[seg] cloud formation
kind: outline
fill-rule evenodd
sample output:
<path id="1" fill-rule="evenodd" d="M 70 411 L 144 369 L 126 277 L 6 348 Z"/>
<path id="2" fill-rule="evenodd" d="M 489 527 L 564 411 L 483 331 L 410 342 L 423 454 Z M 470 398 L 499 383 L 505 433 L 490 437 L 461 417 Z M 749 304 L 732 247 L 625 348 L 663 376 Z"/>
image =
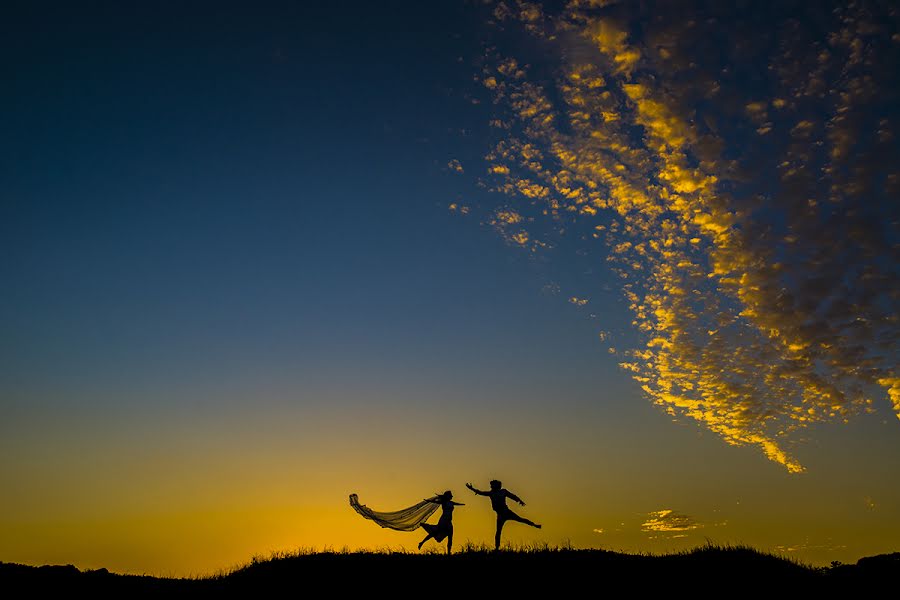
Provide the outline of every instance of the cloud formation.
<path id="1" fill-rule="evenodd" d="M 694 520 L 691 516 L 675 512 L 673 509 L 663 509 L 661 510 L 648 513 L 645 520 L 641 526 L 641 530 L 646 533 L 680 533 L 704 527 L 702 524 Z"/>
<path id="2" fill-rule="evenodd" d="M 752 445 L 793 473 L 804 469 L 789 447 L 797 431 L 815 422 L 844 421 L 859 413 L 875 411 L 880 400 L 900 417 L 900 374 L 897 369 L 900 332 L 900 152 L 898 146 L 899 9 L 882 2 L 854 2 L 837 5 L 761 3 L 750 12 L 698 3 L 617 3 L 574 0 L 554 15 L 526 1 L 497 3 L 493 17 L 506 29 L 519 27 L 528 40 L 513 56 L 494 49 L 480 79 L 496 104 L 496 143 L 487 156 L 486 183 L 507 198 L 490 221 L 509 242 L 538 252 L 562 231 L 598 241 L 597 251 L 617 272 L 644 341 L 623 363 L 650 399 L 674 417 L 689 417 L 734 445 Z"/>

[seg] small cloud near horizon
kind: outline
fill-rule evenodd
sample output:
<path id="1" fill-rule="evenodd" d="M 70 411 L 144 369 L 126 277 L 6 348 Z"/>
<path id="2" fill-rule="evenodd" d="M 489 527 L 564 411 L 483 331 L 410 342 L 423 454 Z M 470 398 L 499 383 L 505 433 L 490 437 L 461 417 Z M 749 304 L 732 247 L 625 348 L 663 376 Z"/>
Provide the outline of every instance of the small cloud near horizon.
<path id="1" fill-rule="evenodd" d="M 677 512 L 671 509 L 663 509 L 658 511 L 654 511 L 647 514 L 646 519 L 641 525 L 641 530 L 647 533 L 679 533 L 704 527 L 704 525 L 688 515 Z M 685 537 L 682 535 L 674 537 Z"/>

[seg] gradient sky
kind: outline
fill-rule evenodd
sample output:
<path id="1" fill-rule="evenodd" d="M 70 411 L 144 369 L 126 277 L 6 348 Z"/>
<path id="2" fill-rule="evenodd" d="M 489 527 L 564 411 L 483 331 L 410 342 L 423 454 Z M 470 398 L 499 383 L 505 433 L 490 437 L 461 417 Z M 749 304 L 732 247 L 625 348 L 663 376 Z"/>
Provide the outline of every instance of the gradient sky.
<path id="1" fill-rule="evenodd" d="M 464 490 L 497 477 L 529 504 L 521 512 L 545 528 L 506 527 L 505 541 L 658 552 L 714 543 L 744 543 L 818 564 L 896 550 L 900 532 L 900 375 L 898 371 L 898 248 L 900 15 L 890 2 L 748 4 L 743 8 L 579 0 L 542 5 L 526 2 L 248 3 L 12 3 L 0 21 L 0 70 L 4 84 L 0 125 L 0 560 L 165 575 L 207 574 L 274 551 L 306 548 L 413 548 L 422 536 L 380 529 L 351 511 L 348 493 L 375 509 L 394 511 L 449 487 L 466 506 L 455 511 L 455 544 L 491 542 L 494 523 L 488 502 Z"/>

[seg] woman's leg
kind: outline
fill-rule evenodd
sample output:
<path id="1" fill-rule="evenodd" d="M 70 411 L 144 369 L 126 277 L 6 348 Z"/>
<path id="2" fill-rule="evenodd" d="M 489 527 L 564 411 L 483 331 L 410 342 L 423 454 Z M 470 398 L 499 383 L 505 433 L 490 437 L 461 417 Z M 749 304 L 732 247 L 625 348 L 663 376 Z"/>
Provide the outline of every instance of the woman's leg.
<path id="1" fill-rule="evenodd" d="M 425 542 L 432 538 L 433 537 L 431 533 L 429 533 L 418 545 L 418 549 L 421 549 Z"/>

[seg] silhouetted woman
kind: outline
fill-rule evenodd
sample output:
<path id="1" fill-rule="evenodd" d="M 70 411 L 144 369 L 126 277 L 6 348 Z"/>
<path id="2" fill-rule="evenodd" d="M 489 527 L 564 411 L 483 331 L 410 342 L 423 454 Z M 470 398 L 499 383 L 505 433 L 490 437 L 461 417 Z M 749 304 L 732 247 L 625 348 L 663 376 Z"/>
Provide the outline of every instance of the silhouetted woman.
<path id="1" fill-rule="evenodd" d="M 460 506 L 465 504 L 452 501 L 452 492 L 448 490 L 442 494 L 426 501 L 441 505 L 442 512 L 441 516 L 436 524 L 421 523 L 421 527 L 427 531 L 428 535 L 417 545 L 420 550 L 425 542 L 432 538 L 436 541 L 441 542 L 446 536 L 447 540 L 447 553 L 451 554 L 453 534 L 452 515 L 455 506 Z"/>

